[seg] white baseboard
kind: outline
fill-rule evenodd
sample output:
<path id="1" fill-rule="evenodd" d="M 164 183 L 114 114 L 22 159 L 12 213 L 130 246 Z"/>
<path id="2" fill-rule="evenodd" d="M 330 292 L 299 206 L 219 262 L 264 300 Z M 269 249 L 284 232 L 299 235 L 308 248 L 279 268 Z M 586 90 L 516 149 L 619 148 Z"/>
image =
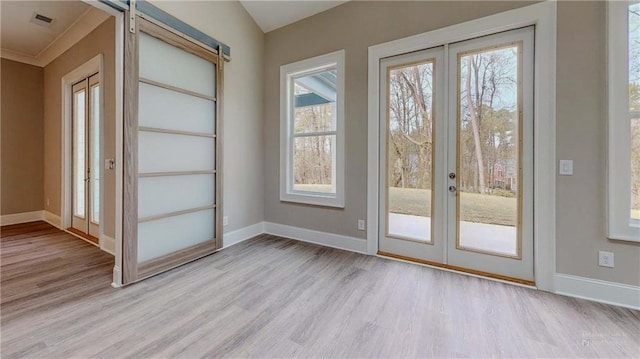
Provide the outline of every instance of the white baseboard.
<path id="1" fill-rule="evenodd" d="M 0 216 L 0 225 L 4 226 L 7 225 L 18 224 L 32 222 L 36 221 L 43 220 L 43 213 L 42 209 L 37 211 L 33 211 L 20 213 L 10 214 Z"/>
<path id="2" fill-rule="evenodd" d="M 111 285 L 112 287 L 117 288 L 118 288 L 122 287 L 121 279 L 122 277 L 120 267 L 117 265 L 115 265 L 113 269 L 113 281 Z"/>
<path id="3" fill-rule="evenodd" d="M 228 233 L 224 233 L 223 238 L 223 249 L 232 246 L 236 244 L 264 233 L 264 222 L 260 222 L 253 225 L 248 226 Z"/>
<path id="4" fill-rule="evenodd" d="M 640 309 L 640 286 L 636 286 L 606 281 L 571 275 L 557 273 L 555 276 L 555 293 L 568 296 L 609 304 L 635 309 Z"/>
<path id="5" fill-rule="evenodd" d="M 62 229 L 62 224 L 60 216 L 54 214 L 45 210 L 46 211 L 42 211 L 43 215 L 42 220 L 60 229 Z"/>
<path id="6" fill-rule="evenodd" d="M 115 256 L 115 238 L 113 238 L 103 234 L 100 238 L 99 241 L 100 246 L 99 244 L 100 249 Z"/>
<path id="7" fill-rule="evenodd" d="M 302 228 L 267 222 L 265 222 L 265 233 L 298 240 L 344 250 L 360 253 L 367 254 L 367 241 L 364 239 L 317 231 Z"/>

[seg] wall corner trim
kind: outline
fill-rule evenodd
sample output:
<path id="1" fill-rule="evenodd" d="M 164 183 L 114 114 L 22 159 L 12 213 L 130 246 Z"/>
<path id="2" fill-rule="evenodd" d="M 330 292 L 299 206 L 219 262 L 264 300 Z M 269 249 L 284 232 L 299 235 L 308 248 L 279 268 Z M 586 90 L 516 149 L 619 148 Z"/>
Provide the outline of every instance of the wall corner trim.
<path id="1" fill-rule="evenodd" d="M 567 274 L 555 273 L 555 293 L 561 295 L 584 299 L 592 301 L 640 310 L 640 286 L 631 285 L 577 276 Z"/>
<path id="2" fill-rule="evenodd" d="M 258 222 L 258 223 L 245 227 L 239 229 L 234 231 L 223 234 L 223 245 L 222 249 L 228 248 L 234 245 L 259 235 L 265 233 L 265 222 Z"/>
<path id="3" fill-rule="evenodd" d="M 41 219 L 59 229 L 63 229 L 61 220 L 60 216 L 54 214 L 45 210 Z"/>
<path id="4" fill-rule="evenodd" d="M 275 223 L 265 222 L 265 233 L 278 236 L 334 248 L 365 254 L 367 254 L 367 239 L 362 239 L 324 232 L 317 231 L 296 227 L 289 226 Z"/>
<path id="5" fill-rule="evenodd" d="M 115 238 L 105 235 L 101 235 L 99 241 L 99 246 L 101 250 L 106 252 L 112 255 L 115 255 Z"/>

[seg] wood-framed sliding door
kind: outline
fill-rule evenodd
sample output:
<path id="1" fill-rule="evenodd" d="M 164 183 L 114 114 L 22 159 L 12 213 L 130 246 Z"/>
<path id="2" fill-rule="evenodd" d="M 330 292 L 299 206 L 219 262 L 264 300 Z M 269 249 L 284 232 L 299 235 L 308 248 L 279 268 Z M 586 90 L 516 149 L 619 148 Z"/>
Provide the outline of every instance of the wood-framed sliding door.
<path id="1" fill-rule="evenodd" d="M 221 112 L 223 57 L 184 36 L 143 18 L 136 17 L 135 32 L 128 31 L 125 36 L 124 143 L 123 283 L 128 284 L 172 268 L 212 253 L 222 246 L 220 116 Z"/>

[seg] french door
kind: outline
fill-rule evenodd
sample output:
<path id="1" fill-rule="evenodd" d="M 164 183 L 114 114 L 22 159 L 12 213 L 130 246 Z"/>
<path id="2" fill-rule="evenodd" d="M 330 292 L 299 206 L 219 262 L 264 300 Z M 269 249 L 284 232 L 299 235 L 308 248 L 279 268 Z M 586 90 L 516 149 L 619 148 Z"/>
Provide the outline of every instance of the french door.
<path id="1" fill-rule="evenodd" d="M 222 91 L 222 56 L 201 46 L 188 38 L 137 16 L 134 33 L 127 32 L 125 59 L 125 115 L 123 253 L 123 283 L 128 284 L 212 253 L 221 247 L 221 207 L 219 114 Z"/>
<path id="2" fill-rule="evenodd" d="M 380 227 L 379 250 L 382 254 L 533 284 L 533 26 L 388 58 L 381 61 L 380 108 L 381 120 Z"/>
<path id="3" fill-rule="evenodd" d="M 99 146 L 100 130 L 99 126 L 100 112 L 100 91 L 99 74 L 96 73 L 72 86 L 72 160 L 73 166 L 72 189 L 72 213 L 71 230 L 97 243 L 99 224 Z"/>

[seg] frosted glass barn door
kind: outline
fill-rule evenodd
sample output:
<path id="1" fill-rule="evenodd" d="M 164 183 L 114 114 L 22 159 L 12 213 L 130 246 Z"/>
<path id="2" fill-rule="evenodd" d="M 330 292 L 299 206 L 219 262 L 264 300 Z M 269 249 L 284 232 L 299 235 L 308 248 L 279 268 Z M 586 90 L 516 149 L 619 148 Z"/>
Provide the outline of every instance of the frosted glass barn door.
<path id="1" fill-rule="evenodd" d="M 126 284 L 164 271 L 211 253 L 218 249 L 221 243 L 220 217 L 219 155 L 217 134 L 221 72 L 216 54 L 139 17 L 137 34 L 129 34 L 129 63 L 134 65 L 125 74 L 133 96 L 125 96 L 129 112 L 125 117 L 125 170 L 124 267 L 123 276 Z"/>

